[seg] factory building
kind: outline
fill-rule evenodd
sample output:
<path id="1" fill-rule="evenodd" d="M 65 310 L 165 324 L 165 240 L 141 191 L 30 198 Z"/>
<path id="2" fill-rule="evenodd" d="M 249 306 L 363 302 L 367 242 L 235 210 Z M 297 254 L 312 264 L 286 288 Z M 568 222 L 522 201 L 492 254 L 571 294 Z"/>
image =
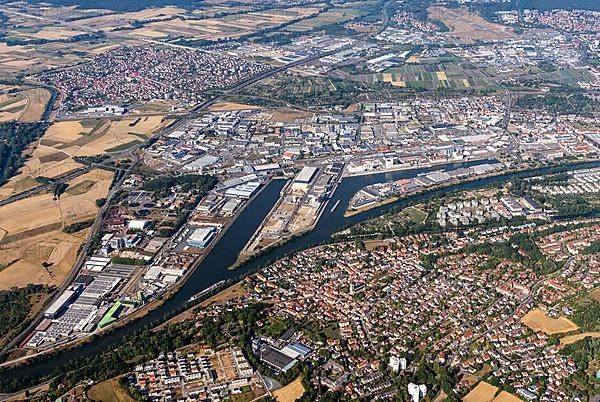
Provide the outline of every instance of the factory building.
<path id="1" fill-rule="evenodd" d="M 292 184 L 292 188 L 304 191 L 306 191 L 309 189 L 310 185 L 315 178 L 319 169 L 316 167 L 304 166 L 301 170 L 297 175 L 294 180 Z"/>
<path id="2" fill-rule="evenodd" d="M 65 290 L 59 297 L 44 313 L 44 317 L 50 319 L 55 319 L 66 307 L 74 298 L 77 293 L 73 290 Z"/>
<path id="3" fill-rule="evenodd" d="M 197 228 L 189 237 L 187 241 L 189 245 L 194 247 L 203 248 L 207 246 L 216 234 L 217 230 L 214 226 L 210 226 L 206 227 Z"/>

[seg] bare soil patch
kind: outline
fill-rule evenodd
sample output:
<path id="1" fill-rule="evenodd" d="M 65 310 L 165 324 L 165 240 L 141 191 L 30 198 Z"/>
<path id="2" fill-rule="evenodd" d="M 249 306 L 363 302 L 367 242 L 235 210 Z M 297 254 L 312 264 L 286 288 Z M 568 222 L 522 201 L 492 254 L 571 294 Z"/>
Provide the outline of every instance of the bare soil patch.
<path id="1" fill-rule="evenodd" d="M 564 317 L 560 317 L 556 319 L 550 317 L 544 312 L 538 309 L 535 309 L 528 312 L 521 320 L 523 324 L 524 324 L 534 331 L 541 331 L 549 335 L 571 332 L 577 330 L 578 326 L 570 320 Z"/>

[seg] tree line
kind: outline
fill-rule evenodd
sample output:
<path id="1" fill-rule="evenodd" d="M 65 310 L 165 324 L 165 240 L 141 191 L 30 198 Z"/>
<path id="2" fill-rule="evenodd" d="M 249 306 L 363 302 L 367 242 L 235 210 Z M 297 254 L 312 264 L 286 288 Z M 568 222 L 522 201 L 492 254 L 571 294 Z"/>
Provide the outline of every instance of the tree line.
<path id="1" fill-rule="evenodd" d="M 0 123 L 0 185 L 17 173 L 18 169 L 22 167 L 26 159 L 22 152 L 28 147 L 30 143 L 40 138 L 48 127 L 48 123 L 40 122 L 32 123 L 10 122 Z"/>

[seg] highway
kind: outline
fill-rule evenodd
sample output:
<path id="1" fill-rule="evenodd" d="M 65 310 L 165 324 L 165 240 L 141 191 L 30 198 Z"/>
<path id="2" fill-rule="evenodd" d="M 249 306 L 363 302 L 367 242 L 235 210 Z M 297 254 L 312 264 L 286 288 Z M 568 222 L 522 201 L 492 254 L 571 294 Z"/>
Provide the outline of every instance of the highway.
<path id="1" fill-rule="evenodd" d="M 377 30 L 376 35 L 378 35 L 385 31 L 388 27 L 390 23 L 390 18 L 389 13 L 387 9 L 388 7 L 392 2 L 393 1 L 388 1 L 383 5 L 382 10 L 382 26 Z"/>
<path id="2" fill-rule="evenodd" d="M 338 52 L 345 48 L 341 48 L 331 52 L 327 52 L 316 55 L 272 69 L 264 73 L 249 78 L 211 98 L 201 103 L 190 110 L 187 115 L 171 124 L 144 142 L 136 145 L 126 151 L 114 155 L 107 161 L 91 165 L 62 177 L 58 181 L 69 181 L 90 171 L 97 168 L 107 168 L 106 164 L 124 157 L 131 156 L 136 159 L 120 178 L 119 182 L 114 184 L 108 196 L 105 204 L 100 210 L 93 224 L 90 229 L 85 243 L 80 251 L 75 264 L 52 299 L 47 302 L 46 306 L 52 303 L 68 288 L 79 273 L 85 261 L 93 236 L 99 228 L 105 213 L 116 190 L 120 188 L 130 169 L 139 161 L 135 152 L 154 139 L 179 129 L 183 127 L 201 112 L 206 110 L 225 96 L 233 94 L 254 84 L 259 81 L 292 68 Z M 32 321 L 27 328 L 10 341 L 0 352 L 3 354 L 22 343 L 32 331 L 43 319 L 43 309 Z M 26 198 L 30 196 L 53 188 L 54 183 L 48 183 L 34 188 L 0 201 L 0 206 Z"/>

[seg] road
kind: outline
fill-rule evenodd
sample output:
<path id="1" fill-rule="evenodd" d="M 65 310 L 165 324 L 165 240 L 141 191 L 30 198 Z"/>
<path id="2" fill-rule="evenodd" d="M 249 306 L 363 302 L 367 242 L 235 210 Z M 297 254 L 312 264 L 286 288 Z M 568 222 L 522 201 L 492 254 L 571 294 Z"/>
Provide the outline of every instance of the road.
<path id="1" fill-rule="evenodd" d="M 387 9 L 388 7 L 392 2 L 393 1 L 388 1 L 383 5 L 382 10 L 382 25 L 377 31 L 375 35 L 378 35 L 385 31 L 388 27 L 390 23 L 390 18 L 389 13 Z"/>
<path id="2" fill-rule="evenodd" d="M 507 129 L 510 121 L 512 102 L 511 94 L 510 90 L 506 89 L 505 88 L 506 93 L 505 114 L 504 112 L 503 126 L 506 130 Z"/>
<path id="3" fill-rule="evenodd" d="M 553 278 L 561 273 L 570 266 L 574 259 L 574 256 L 570 256 L 561 269 L 543 277 L 536 281 L 531 288 L 531 291 L 526 299 L 521 302 L 514 310 L 503 319 L 482 333 L 480 334 L 475 334 L 472 338 L 472 340 L 467 342 L 463 345 L 463 349 L 467 349 L 471 344 L 480 339 L 504 324 L 508 320 L 513 318 L 515 312 L 534 301 L 534 297 L 546 281 Z M 452 362 L 458 355 L 459 351 L 456 351 L 450 360 Z"/>
<path id="4" fill-rule="evenodd" d="M 102 163 L 91 165 L 70 174 L 60 179 L 60 181 L 67 181 L 86 173 L 96 168 L 102 167 L 109 162 L 128 156 L 135 156 L 136 151 L 154 139 L 179 129 L 183 127 L 196 116 L 227 96 L 249 87 L 259 81 L 292 68 L 341 51 L 345 48 L 341 48 L 334 51 L 311 56 L 304 59 L 275 68 L 261 74 L 249 78 L 211 98 L 192 108 L 185 117 L 166 127 L 143 143 L 137 144 L 133 147 L 121 153 L 112 156 L 110 160 Z M 90 229 L 85 243 L 79 254 L 76 262 L 55 295 L 46 305 L 49 305 L 57 299 L 61 293 L 68 288 L 79 273 L 85 261 L 93 236 L 97 231 L 112 197 L 127 176 L 129 171 L 137 162 L 137 158 L 124 173 L 118 183 L 113 186 L 107 198 L 106 204 L 102 207 Z M 2 354 L 19 345 L 43 319 L 43 309 L 32 321 L 28 327 L 7 344 L 0 352 Z M 51 183 L 42 185 L 0 201 L 0 206 L 26 198 L 37 193 L 51 189 L 55 185 Z"/>
<path id="5" fill-rule="evenodd" d="M 88 254 L 89 247 L 92 239 L 100 227 L 104 216 L 108 209 L 112 198 L 121 187 L 129 171 L 137 163 L 136 159 L 125 172 L 121 176 L 119 180 L 115 182 L 106 198 L 107 200 L 98 213 L 92 225 L 89 230 L 84 246 L 79 252 L 77 259 L 73 267 L 54 296 L 46 305 L 49 305 L 58 299 L 63 292 L 70 286 L 77 276 L 82 268 Z M 42 310 L 28 326 L 28 327 L 9 342 L 0 352 L 4 353 L 20 344 L 42 320 L 44 311 Z"/>

